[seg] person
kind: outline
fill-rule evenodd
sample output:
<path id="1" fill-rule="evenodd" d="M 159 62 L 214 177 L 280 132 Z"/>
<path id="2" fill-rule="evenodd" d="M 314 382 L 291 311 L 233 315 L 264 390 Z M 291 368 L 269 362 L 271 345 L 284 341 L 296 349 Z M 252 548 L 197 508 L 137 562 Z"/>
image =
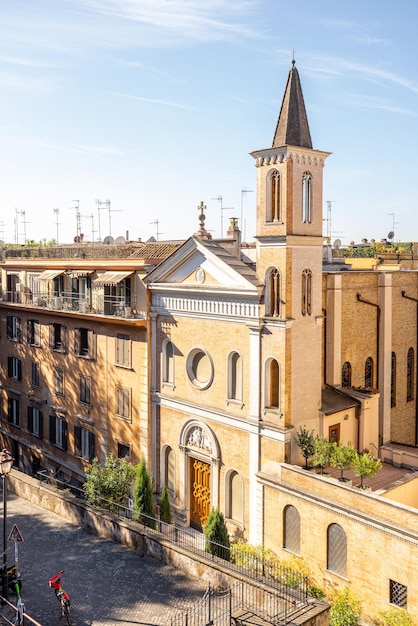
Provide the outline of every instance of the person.
<path id="1" fill-rule="evenodd" d="M 48 582 L 49 586 L 53 588 L 57 598 L 61 604 L 61 616 L 63 617 L 65 614 L 64 608 L 66 604 L 69 612 L 70 608 L 70 598 L 67 592 L 63 588 L 61 582 L 63 571 L 60 572 L 51 578 L 50 578 Z"/>

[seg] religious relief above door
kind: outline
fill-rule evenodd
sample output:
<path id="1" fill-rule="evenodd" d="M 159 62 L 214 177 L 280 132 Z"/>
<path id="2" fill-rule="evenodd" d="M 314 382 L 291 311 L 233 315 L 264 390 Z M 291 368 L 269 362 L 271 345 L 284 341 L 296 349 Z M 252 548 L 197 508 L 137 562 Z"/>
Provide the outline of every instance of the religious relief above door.
<path id="1" fill-rule="evenodd" d="M 204 462 L 190 457 L 190 525 L 200 530 L 204 527 L 205 523 L 210 511 L 211 499 L 210 485 L 211 479 L 211 468 L 210 464 Z"/>

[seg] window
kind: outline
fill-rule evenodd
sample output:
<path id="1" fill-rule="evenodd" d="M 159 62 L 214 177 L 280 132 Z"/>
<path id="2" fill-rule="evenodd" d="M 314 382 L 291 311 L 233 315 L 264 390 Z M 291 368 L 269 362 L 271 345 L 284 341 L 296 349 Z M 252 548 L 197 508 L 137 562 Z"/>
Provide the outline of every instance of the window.
<path id="1" fill-rule="evenodd" d="M 327 528 L 327 569 L 332 572 L 340 576 L 345 577 L 347 576 L 347 540 L 346 535 L 343 529 L 340 525 L 333 523 Z"/>
<path id="2" fill-rule="evenodd" d="M 296 554 L 300 554 L 300 516 L 298 510 L 292 504 L 285 507 L 283 514 L 283 547 L 288 550 Z"/>
<path id="3" fill-rule="evenodd" d="M 234 470 L 228 473 L 226 478 L 227 482 L 226 487 L 226 514 L 228 518 L 232 519 L 242 525 L 244 520 L 243 514 L 244 503 L 243 480 L 239 473 Z"/>
<path id="4" fill-rule="evenodd" d="M 404 585 L 396 581 L 389 579 L 389 592 L 390 600 L 389 598 L 390 603 L 402 608 L 407 609 L 407 587 Z"/>
<path id="5" fill-rule="evenodd" d="M 373 388 L 374 370 L 374 365 L 372 357 L 368 357 L 365 362 L 365 369 L 364 384 L 366 388 Z"/>
<path id="6" fill-rule="evenodd" d="M 168 340 L 165 340 L 162 347 L 162 382 L 169 384 L 174 384 L 174 346 L 172 342 Z"/>
<path id="7" fill-rule="evenodd" d="M 312 175 L 308 172 L 304 172 L 302 179 L 302 222 L 306 223 L 310 223 L 312 220 Z"/>
<path id="8" fill-rule="evenodd" d="M 54 371 L 54 390 L 55 394 L 60 396 L 64 396 L 64 372 L 61 368 L 56 368 Z"/>
<path id="9" fill-rule="evenodd" d="M 15 398 L 9 397 L 8 400 L 8 422 L 16 426 L 20 426 L 20 407 L 19 400 Z"/>
<path id="10" fill-rule="evenodd" d="M 197 348 L 190 352 L 187 358 L 186 369 L 190 382 L 196 387 L 203 390 L 208 388 L 212 384 L 214 372 L 212 360 L 208 353 L 201 349 Z"/>
<path id="11" fill-rule="evenodd" d="M 280 222 L 282 218 L 281 211 L 281 180 L 279 171 L 273 170 L 269 175 L 267 181 L 267 193 L 266 222 Z"/>
<path id="12" fill-rule="evenodd" d="M 61 324 L 57 323 L 50 324 L 50 347 L 54 350 L 64 352 L 66 347 L 66 340 L 67 330 L 65 326 Z"/>
<path id="13" fill-rule="evenodd" d="M 116 341 L 116 353 L 115 358 L 116 364 L 122 366 L 127 367 L 131 367 L 131 344 L 129 335 L 125 334 L 117 334 Z"/>
<path id="14" fill-rule="evenodd" d="M 38 388 L 41 386 L 40 383 L 40 366 L 38 362 L 32 361 L 31 366 L 31 385 Z"/>
<path id="15" fill-rule="evenodd" d="M 131 415 L 131 389 L 121 387 L 117 387 L 116 392 L 116 415 L 117 415 L 126 419 L 130 419 Z"/>
<path id="16" fill-rule="evenodd" d="M 130 454 L 130 446 L 119 442 L 118 445 L 117 454 L 119 459 L 125 458 L 129 458 Z"/>
<path id="17" fill-rule="evenodd" d="M 302 292 L 301 311 L 303 316 L 310 316 L 312 313 L 312 273 L 309 269 L 305 269 L 302 274 Z"/>
<path id="18" fill-rule="evenodd" d="M 64 450 L 67 450 L 67 421 L 60 416 L 56 415 L 49 415 L 49 441 L 54 445 Z"/>
<path id="19" fill-rule="evenodd" d="M 391 407 L 395 407 L 396 405 L 396 355 L 393 351 L 391 354 Z"/>
<path id="20" fill-rule="evenodd" d="M 272 268 L 266 272 L 266 288 L 265 311 L 266 316 L 275 317 L 279 317 L 281 312 L 281 300 L 280 296 L 281 288 L 281 278 L 279 270 L 276 268 Z"/>
<path id="21" fill-rule="evenodd" d="M 407 401 L 412 401 L 414 398 L 414 359 L 414 348 L 409 348 L 407 356 Z"/>
<path id="22" fill-rule="evenodd" d="M 83 427 L 75 426 L 74 431 L 75 455 L 80 457 L 90 462 L 92 461 L 95 455 L 95 440 L 94 433 Z"/>
<path id="23" fill-rule="evenodd" d="M 21 360 L 13 356 L 8 356 L 8 377 L 14 380 L 18 381 L 22 381 L 22 364 Z"/>
<path id="24" fill-rule="evenodd" d="M 86 358 L 93 359 L 95 355 L 95 335 L 93 331 L 86 328 L 79 328 L 74 330 L 74 351 L 76 355 L 85 357 Z"/>
<path id="25" fill-rule="evenodd" d="M 242 358 L 238 352 L 231 352 L 228 357 L 227 390 L 227 398 L 230 400 L 242 401 L 243 393 L 243 383 L 242 376 L 243 378 L 242 365 Z"/>
<path id="26" fill-rule="evenodd" d="M 33 346 L 40 347 L 41 343 L 41 326 L 39 321 L 33 320 L 27 320 L 27 340 L 28 344 Z"/>
<path id="27" fill-rule="evenodd" d="M 351 376 L 352 374 L 351 365 L 348 361 L 343 364 L 342 371 L 342 387 L 351 387 Z"/>
<path id="28" fill-rule="evenodd" d="M 175 454 L 173 450 L 170 446 L 166 446 L 163 453 L 164 465 L 162 476 L 164 477 L 164 483 L 169 491 L 173 494 L 175 493 Z"/>
<path id="29" fill-rule="evenodd" d="M 265 407 L 268 408 L 278 409 L 280 405 L 280 370 L 278 361 L 273 358 L 267 360 L 265 368 Z"/>
<path id="30" fill-rule="evenodd" d="M 43 417 L 42 413 L 39 408 L 30 406 L 28 408 L 28 431 L 35 436 L 39 438 L 43 438 Z"/>
<path id="31" fill-rule="evenodd" d="M 12 340 L 17 342 L 21 342 L 21 321 L 19 317 L 13 316 L 7 316 L 7 337 Z"/>
<path id="32" fill-rule="evenodd" d="M 90 405 L 91 403 L 91 379 L 88 377 L 81 376 L 80 379 L 80 397 L 79 395 L 80 402 Z"/>

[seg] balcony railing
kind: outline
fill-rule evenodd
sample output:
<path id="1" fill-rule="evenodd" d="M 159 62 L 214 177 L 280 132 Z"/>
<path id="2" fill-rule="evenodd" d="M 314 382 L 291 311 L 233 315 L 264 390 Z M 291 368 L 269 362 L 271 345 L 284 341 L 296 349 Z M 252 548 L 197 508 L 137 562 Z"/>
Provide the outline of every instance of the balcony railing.
<path id="1" fill-rule="evenodd" d="M 82 314 L 103 315 L 127 319 L 140 318 L 145 317 L 145 312 L 137 312 L 135 305 L 135 299 L 116 296 L 105 295 L 102 293 L 91 292 L 82 297 L 78 294 L 70 292 L 61 292 L 60 294 L 52 295 L 41 293 L 12 292 L 8 291 L 2 293 L 2 301 L 37 308 L 60 311 L 77 312 Z"/>

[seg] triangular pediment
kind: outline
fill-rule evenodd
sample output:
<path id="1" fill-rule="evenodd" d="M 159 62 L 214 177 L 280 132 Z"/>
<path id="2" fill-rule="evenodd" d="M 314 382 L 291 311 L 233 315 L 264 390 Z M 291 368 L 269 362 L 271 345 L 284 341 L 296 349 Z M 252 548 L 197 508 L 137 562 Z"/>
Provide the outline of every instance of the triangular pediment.
<path id="1" fill-rule="evenodd" d="M 203 242 L 197 238 L 191 237 L 177 250 L 148 274 L 146 281 L 151 288 L 164 285 L 182 287 L 186 289 L 223 289 L 231 291 L 242 290 L 255 292 L 257 283 L 255 272 L 245 264 L 234 257 L 214 242 Z"/>

